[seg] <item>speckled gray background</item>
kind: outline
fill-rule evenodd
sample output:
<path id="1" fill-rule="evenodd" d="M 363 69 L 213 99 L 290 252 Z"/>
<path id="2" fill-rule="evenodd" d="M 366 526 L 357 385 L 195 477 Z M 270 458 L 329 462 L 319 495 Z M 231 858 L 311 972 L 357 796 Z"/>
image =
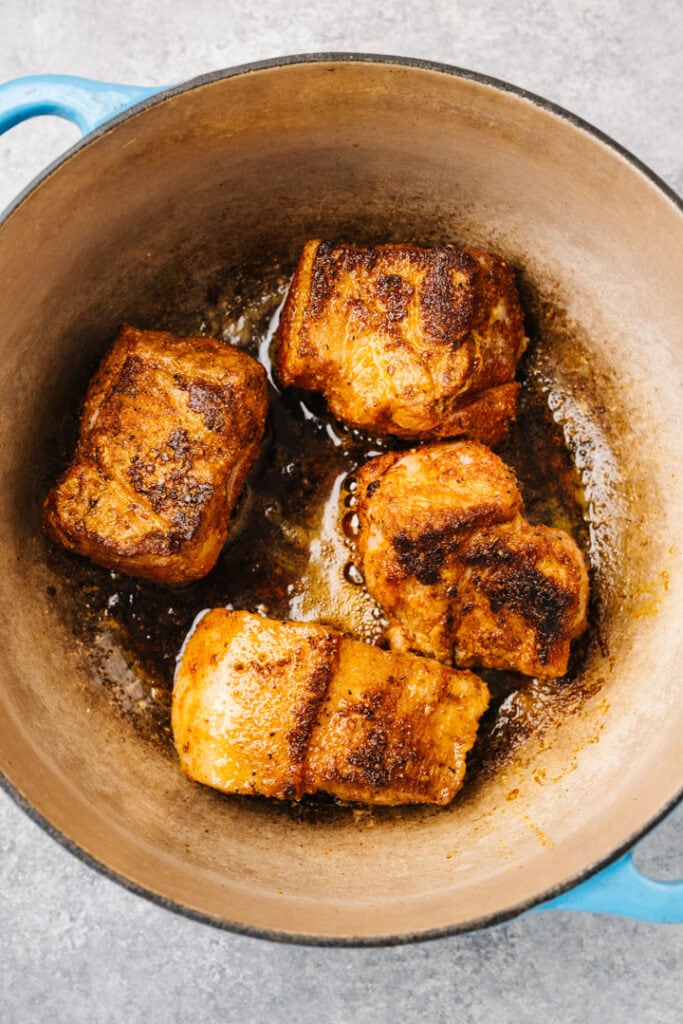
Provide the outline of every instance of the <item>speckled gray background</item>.
<path id="1" fill-rule="evenodd" d="M 0 1023 L 5 1024 L 102 1024 L 112 1022 L 234 1024 L 349 1024 L 415 1022 L 586 1024 L 634 1021 L 644 1024 L 673 1024 L 683 1017 L 683 926 L 657 926 L 588 914 L 545 913 L 525 917 L 495 930 L 418 945 L 383 949 L 322 949 L 281 945 L 223 933 L 171 914 L 127 892 L 80 863 L 33 824 L 4 794 L 0 794 Z M 400 0 L 378 6 L 339 0 L 255 2 L 251 0 L 196 0 L 182 4 L 152 0 L 93 2 L 89 0 L 4 0 L 0 14 L 0 78 L 55 71 L 139 84 L 170 84 L 219 67 L 282 54 L 320 50 L 355 50 L 429 58 L 492 74 L 538 93 L 578 113 L 625 145 L 679 192 L 683 190 L 683 7 L 680 0 L 651 0 L 535 0 L 464 2 L 449 0 Z M 19 126 L 1 140 L 0 206 L 5 204 L 50 160 L 78 137 L 72 125 L 46 118 Z M 683 810 L 679 809 L 639 846 L 638 863 L 656 877 L 683 877 Z"/>

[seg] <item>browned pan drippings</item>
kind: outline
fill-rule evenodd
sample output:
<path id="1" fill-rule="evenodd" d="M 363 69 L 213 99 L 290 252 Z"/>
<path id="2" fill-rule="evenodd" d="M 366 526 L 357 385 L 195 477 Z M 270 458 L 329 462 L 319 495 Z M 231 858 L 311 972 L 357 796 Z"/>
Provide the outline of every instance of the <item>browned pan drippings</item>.
<path id="1" fill-rule="evenodd" d="M 335 422 L 317 399 L 295 393 L 284 394 L 271 385 L 271 411 L 264 448 L 235 513 L 231 536 L 215 569 L 203 581 L 184 588 L 168 589 L 101 569 L 53 547 L 49 553 L 53 570 L 63 584 L 57 597 L 84 654 L 116 710 L 149 739 L 172 752 L 169 710 L 175 659 L 197 613 L 208 607 L 227 605 L 279 618 L 321 621 L 368 643 L 382 643 L 383 614 L 367 593 L 354 562 L 354 468 L 368 458 L 393 446 L 390 441 L 370 439 Z M 509 437 L 496 450 L 518 473 L 529 519 L 570 531 L 590 561 L 589 538 L 581 479 L 548 404 L 546 371 L 540 358 L 552 327 L 548 312 L 527 289 L 525 301 L 532 343 L 518 370 L 522 386 L 517 420 Z M 507 760 L 520 741 L 581 704 L 585 696 L 580 671 L 588 645 L 596 640 L 595 624 L 575 648 L 568 676 L 560 682 L 527 680 L 509 673 L 483 672 L 494 696 L 491 708 L 483 720 L 468 775 L 468 783 Z M 211 288 L 205 309 L 191 316 L 172 316 L 156 327 L 181 333 L 206 333 L 240 346 L 269 364 L 268 351 L 275 316 L 286 291 L 288 279 L 277 267 L 257 278 L 234 279 L 229 289 Z M 60 456 L 67 464 L 73 439 L 67 439 Z"/>

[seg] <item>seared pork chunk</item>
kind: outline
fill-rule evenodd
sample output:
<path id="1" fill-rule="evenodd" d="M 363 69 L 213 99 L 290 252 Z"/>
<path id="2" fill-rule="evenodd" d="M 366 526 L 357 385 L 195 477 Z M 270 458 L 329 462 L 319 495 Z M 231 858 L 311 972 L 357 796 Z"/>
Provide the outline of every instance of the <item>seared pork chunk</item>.
<path id="1" fill-rule="evenodd" d="M 568 534 L 545 526 L 533 526 L 523 517 L 523 505 L 513 472 L 492 451 L 477 442 L 463 441 L 428 446 L 402 453 L 391 453 L 371 460 L 358 471 L 359 552 L 367 589 L 383 608 L 389 620 L 388 636 L 393 649 L 420 652 L 457 665 L 515 670 L 527 675 L 554 678 L 566 673 L 571 641 L 585 629 L 589 581 L 582 553 Z"/>
<path id="2" fill-rule="evenodd" d="M 180 338 L 164 332 L 140 331 L 128 326 L 123 328 L 90 384 L 84 405 L 77 448 L 70 467 L 44 502 L 43 525 L 51 539 L 107 568 L 167 584 L 183 583 L 205 576 L 214 565 L 227 536 L 230 516 L 261 443 L 268 404 L 266 375 L 262 367 L 248 355 L 224 343 L 204 337 Z"/>
<path id="3" fill-rule="evenodd" d="M 488 687 L 473 673 L 454 670 L 415 655 L 391 653 L 347 638 L 319 624 L 269 621 L 250 613 L 213 609 L 200 620 L 185 646 L 174 683 L 172 714 L 174 740 L 183 771 L 194 780 L 226 792 L 297 800 L 304 794 L 323 791 L 349 801 L 392 805 L 406 803 L 448 803 L 463 784 L 467 753 L 474 743 L 479 718 L 488 705 Z"/>
<path id="4" fill-rule="evenodd" d="M 526 344 L 522 313 L 512 269 L 499 255 L 447 246 L 428 248 L 392 244 L 366 248 L 316 241 L 306 243 L 276 330 L 274 361 L 280 383 L 323 393 L 336 418 L 376 435 L 387 434 L 410 439 L 435 439 L 466 435 L 494 445 L 502 438 L 515 414 L 518 385 L 513 381 L 517 362 Z"/>

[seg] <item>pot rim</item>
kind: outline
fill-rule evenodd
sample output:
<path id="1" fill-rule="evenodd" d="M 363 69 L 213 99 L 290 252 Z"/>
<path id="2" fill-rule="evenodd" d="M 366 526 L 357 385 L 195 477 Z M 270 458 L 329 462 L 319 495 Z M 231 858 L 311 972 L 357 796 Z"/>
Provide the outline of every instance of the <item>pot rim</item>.
<path id="1" fill-rule="evenodd" d="M 250 926 L 200 911 L 144 887 L 100 861 L 55 826 L 27 800 L 0 768 L 0 786 L 25 813 L 53 839 L 84 863 L 131 892 L 184 917 L 230 932 L 286 944 L 326 947 L 378 947 L 399 945 L 459 935 L 503 924 L 561 895 L 615 862 L 664 819 L 683 799 L 683 787 L 650 819 L 609 855 L 591 864 L 568 880 L 498 913 L 485 915 L 462 923 L 412 932 L 374 936 L 322 936 Z M 638 157 L 591 123 L 537 94 L 490 75 L 427 59 L 358 52 L 321 51 L 290 55 L 243 63 L 203 74 L 159 91 L 115 115 L 70 147 L 27 184 L 0 215 L 0 227 L 35 189 L 79 151 L 129 118 L 168 99 L 213 82 L 256 72 L 301 64 L 352 63 L 384 64 L 432 71 L 481 84 L 526 100 L 588 134 L 623 158 L 658 188 L 679 212 L 683 214 L 683 199 Z"/>
<path id="2" fill-rule="evenodd" d="M 350 63 L 385 64 L 431 71 L 478 83 L 526 100 L 588 134 L 621 156 L 660 190 L 679 212 L 683 212 L 683 198 L 645 163 L 601 129 L 556 103 L 528 90 L 488 74 L 428 59 L 349 51 L 314 51 L 247 62 L 205 73 L 169 87 L 160 86 L 158 91 L 136 103 L 129 105 L 77 141 L 51 162 L 25 186 L 0 214 L 0 227 L 37 186 L 47 179 L 54 171 L 80 150 L 129 118 L 168 99 L 213 82 L 255 72 L 301 64 Z"/>
<path id="3" fill-rule="evenodd" d="M 589 878 L 616 862 L 668 816 L 683 799 L 683 788 L 651 819 L 608 856 L 590 865 L 570 879 L 512 907 L 500 912 L 481 916 L 462 923 L 412 932 L 371 936 L 333 936 L 281 931 L 262 927 L 252 926 L 200 911 L 146 888 L 99 860 L 58 829 L 17 790 L 1 769 L 0 786 L 27 816 L 61 846 L 90 868 L 129 891 L 164 909 L 223 931 L 286 945 L 338 948 L 365 948 L 397 946 L 463 935 L 501 925 L 536 909 L 542 909 L 544 904 L 573 889 Z"/>

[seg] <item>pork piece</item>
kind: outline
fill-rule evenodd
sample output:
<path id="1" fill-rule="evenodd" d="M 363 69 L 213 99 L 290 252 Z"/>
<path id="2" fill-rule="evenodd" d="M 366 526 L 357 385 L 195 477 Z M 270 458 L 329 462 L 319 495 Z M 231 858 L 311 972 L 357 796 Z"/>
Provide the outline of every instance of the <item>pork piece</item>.
<path id="1" fill-rule="evenodd" d="M 515 414 L 518 385 L 513 381 L 517 362 L 526 345 L 522 314 L 512 268 L 497 254 L 445 246 L 428 249 L 405 245 L 384 245 L 368 249 L 317 241 L 306 243 L 283 310 L 275 338 L 274 365 L 281 384 L 321 392 L 337 419 L 373 434 L 425 440 L 466 435 L 494 445 L 502 438 Z"/>
<path id="2" fill-rule="evenodd" d="M 105 567 L 166 584 L 178 584 L 201 578 L 211 570 L 226 540 L 231 513 L 260 447 L 268 405 L 266 373 L 254 359 L 229 345 L 206 337 L 180 338 L 164 332 L 141 331 L 125 325 L 90 384 L 85 401 L 74 460 L 56 487 L 49 493 L 43 508 L 43 528 L 53 540 Z"/>
<path id="3" fill-rule="evenodd" d="M 479 719 L 490 699 L 486 685 L 474 673 L 458 671 L 413 655 L 389 652 L 349 639 L 319 624 L 270 621 L 248 613 L 213 609 L 201 619 L 186 643 L 174 683 L 172 714 L 174 740 L 183 771 L 194 780 L 226 792 L 297 800 L 307 793 L 323 791 L 348 801 L 391 805 L 407 803 L 448 803 L 462 786 L 467 753 L 474 743 Z"/>
<path id="4" fill-rule="evenodd" d="M 382 606 L 389 621 L 388 636 L 392 649 L 416 651 L 456 665 L 514 670 L 526 675 L 553 678 L 566 674 L 571 641 L 586 628 L 588 578 L 583 556 L 569 534 L 544 526 L 532 526 L 523 516 L 523 505 L 514 474 L 492 451 L 476 441 L 463 441 L 433 445 L 401 453 L 394 452 L 368 461 L 358 472 L 358 550 L 368 591 Z"/>

